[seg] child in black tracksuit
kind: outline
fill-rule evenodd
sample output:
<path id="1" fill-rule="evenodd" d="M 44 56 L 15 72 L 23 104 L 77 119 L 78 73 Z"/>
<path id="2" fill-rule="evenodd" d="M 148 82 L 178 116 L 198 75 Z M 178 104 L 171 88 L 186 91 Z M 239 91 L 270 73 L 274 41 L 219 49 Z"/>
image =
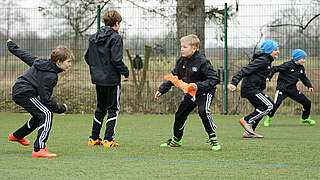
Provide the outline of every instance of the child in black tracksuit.
<path id="1" fill-rule="evenodd" d="M 105 13 L 103 18 L 105 25 L 96 33 L 91 36 L 89 40 L 89 46 L 85 56 L 85 62 L 89 65 L 92 83 L 96 85 L 97 101 L 97 106 L 93 120 L 92 133 L 87 144 L 90 146 L 97 145 L 104 145 L 104 147 L 118 147 L 118 143 L 114 142 L 115 129 L 120 108 L 120 97 L 121 87 L 120 89 L 121 74 L 125 77 L 124 81 L 127 81 L 129 77 L 129 70 L 122 60 L 123 58 L 123 44 L 122 39 L 118 32 L 122 19 L 120 14 L 116 11 L 110 11 Z M 106 129 L 103 142 L 100 138 L 100 131 L 102 127 L 103 121 L 108 110 L 108 116 L 106 122 Z"/>
<path id="2" fill-rule="evenodd" d="M 278 76 L 276 92 L 274 101 L 275 105 L 274 109 L 269 113 L 264 123 L 264 126 L 269 126 L 272 118 L 281 104 L 283 100 L 289 97 L 295 101 L 303 105 L 303 109 L 301 121 L 303 123 L 309 123 L 310 125 L 314 125 L 317 123 L 309 117 L 310 113 L 311 106 L 311 102 L 302 92 L 297 89 L 296 85 L 299 80 L 299 78 L 306 87 L 307 87 L 310 92 L 313 92 L 313 88 L 310 81 L 305 74 L 305 70 L 303 65 L 305 61 L 307 55 L 304 51 L 300 49 L 295 49 L 292 54 L 292 60 L 284 63 L 279 66 L 274 66 L 269 74 L 268 78 L 270 81 L 275 72 L 279 72 L 279 76 Z"/>
<path id="3" fill-rule="evenodd" d="M 228 85 L 228 87 L 231 91 L 235 90 L 238 83 L 243 79 L 241 86 L 241 98 L 247 98 L 251 104 L 255 107 L 254 111 L 245 117 L 240 119 L 240 123 L 246 131 L 242 134 L 244 138 L 263 138 L 263 136 L 256 133 L 255 134 L 255 130 L 262 117 L 267 114 L 272 110 L 274 105 L 272 100 L 268 96 L 263 93 L 263 91 L 266 87 L 266 82 L 267 76 L 271 70 L 271 65 L 274 60 L 278 57 L 279 51 L 278 43 L 274 41 L 270 40 L 265 40 L 261 45 L 261 51 L 256 52 L 253 56 L 253 60 L 247 65 L 241 68 L 232 78 L 231 84 Z"/>
<path id="4" fill-rule="evenodd" d="M 34 150 L 32 153 L 32 157 L 57 157 L 57 155 L 47 151 L 45 144 L 48 138 L 52 123 L 53 113 L 64 113 L 67 107 L 65 104 L 61 105 L 57 104 L 51 97 L 54 88 L 58 80 L 58 73 L 67 70 L 71 65 L 71 61 L 73 58 L 72 52 L 67 48 L 63 46 L 60 46 L 53 50 L 49 59 L 43 58 L 38 58 L 21 49 L 10 39 L 8 39 L 7 44 L 9 51 L 30 66 L 29 70 L 19 77 L 13 87 L 12 98 L 15 103 L 21 106 L 32 115 L 31 119 L 19 129 L 12 133 L 8 137 L 10 141 L 16 141 L 23 145 L 30 145 L 29 141 L 24 137 L 38 128 L 38 133 L 37 138 L 34 143 Z"/>
<path id="5" fill-rule="evenodd" d="M 205 56 L 199 53 L 198 48 L 200 41 L 196 35 L 192 34 L 181 38 L 181 55 L 177 60 L 175 68 L 170 72 L 181 80 L 192 85 L 193 89 L 198 91 L 194 97 L 186 93 L 175 115 L 175 120 L 173 129 L 174 131 L 174 137 L 167 142 L 159 146 L 162 147 L 178 147 L 182 146 L 182 138 L 186 119 L 196 106 L 198 106 L 198 112 L 206 131 L 209 136 L 209 142 L 212 145 L 211 150 L 219 150 L 221 149 L 215 133 L 216 127 L 211 116 L 210 107 L 216 89 L 216 85 L 219 83 L 219 79 L 209 60 L 207 60 Z M 160 96 L 168 92 L 173 85 L 173 83 L 169 81 L 165 81 L 160 87 L 155 96 L 156 100 L 160 98 Z"/>

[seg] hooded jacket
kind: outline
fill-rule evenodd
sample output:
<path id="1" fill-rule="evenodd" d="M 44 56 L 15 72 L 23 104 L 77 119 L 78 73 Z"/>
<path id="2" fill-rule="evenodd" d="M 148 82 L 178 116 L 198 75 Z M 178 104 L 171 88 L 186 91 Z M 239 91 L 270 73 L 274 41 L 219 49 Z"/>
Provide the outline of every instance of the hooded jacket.
<path id="1" fill-rule="evenodd" d="M 14 42 L 10 41 L 8 44 L 8 48 L 10 52 L 26 63 L 30 68 L 21 76 L 17 79 L 14 85 L 12 94 L 13 98 L 27 98 L 40 97 L 40 102 L 44 105 L 50 110 L 55 113 L 62 113 L 66 111 L 65 105 L 60 105 L 55 102 L 51 97 L 53 89 L 56 85 L 58 80 L 58 76 L 57 74 L 63 71 L 54 63 L 51 60 L 43 58 L 38 58 L 33 56 L 27 52 L 19 48 Z"/>
<path id="2" fill-rule="evenodd" d="M 120 84 L 121 78 L 121 74 L 128 78 L 129 74 L 129 70 L 122 60 L 123 56 L 123 44 L 121 36 L 117 32 L 111 28 L 107 26 L 102 26 L 98 32 L 92 35 L 89 39 L 89 46 L 86 52 L 85 57 L 85 62 L 89 65 L 92 83 L 103 86 L 115 86 Z"/>
<path id="3" fill-rule="evenodd" d="M 205 56 L 199 53 L 199 51 L 196 51 L 190 58 L 186 58 L 182 56 L 180 56 L 176 62 L 175 68 L 171 71 L 172 74 L 178 76 L 178 78 L 187 83 L 194 83 L 198 86 L 197 94 L 206 93 L 211 92 L 209 93 L 214 94 L 216 89 L 216 85 L 219 83 L 219 79 L 216 72 L 213 68 L 209 60 L 207 60 Z M 162 94 L 166 93 L 170 90 L 171 86 L 175 86 L 169 81 L 165 81 L 160 87 L 158 91 Z"/>
<path id="4" fill-rule="evenodd" d="M 247 97 L 252 94 L 256 94 L 263 91 L 266 87 L 266 79 L 268 75 L 271 71 L 271 64 L 274 60 L 272 56 L 261 51 L 257 51 L 253 56 L 253 60 L 247 65 L 241 68 L 232 78 L 231 84 L 237 86 L 243 77 L 243 80 L 241 86 L 241 97 Z"/>
<path id="5" fill-rule="evenodd" d="M 285 92 L 292 91 L 296 91 L 297 89 L 296 85 L 299 80 L 300 79 L 305 86 L 312 89 L 312 85 L 310 81 L 306 76 L 304 66 L 300 65 L 298 65 L 292 60 L 282 64 L 279 66 L 273 66 L 269 75 L 268 76 L 269 79 L 272 80 L 271 79 L 276 72 L 280 72 L 278 77 L 277 84 L 277 90 L 283 91 Z"/>

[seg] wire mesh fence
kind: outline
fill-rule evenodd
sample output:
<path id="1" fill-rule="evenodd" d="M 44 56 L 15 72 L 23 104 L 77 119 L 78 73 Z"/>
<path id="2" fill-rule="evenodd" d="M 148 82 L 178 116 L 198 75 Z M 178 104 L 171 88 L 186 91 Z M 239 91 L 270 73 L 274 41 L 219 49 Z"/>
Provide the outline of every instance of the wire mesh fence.
<path id="1" fill-rule="evenodd" d="M 89 69 L 83 58 L 88 45 L 88 37 L 97 30 L 96 21 L 96 14 L 90 13 L 81 19 L 76 13 L 78 9 L 49 8 L 45 9 L 0 8 L 0 13 L 4 15 L 0 17 L 1 39 L 0 48 L 0 111 L 18 112 L 23 111 L 19 106 L 15 105 L 11 99 L 11 89 L 16 79 L 28 69 L 26 65 L 7 51 L 5 41 L 9 36 L 23 49 L 39 57 L 48 57 L 52 49 L 59 45 L 66 45 L 72 50 L 76 57 L 70 70 L 59 74 L 59 80 L 52 97 L 58 102 L 67 104 L 71 113 L 90 113 L 94 112 L 96 104 L 95 86 L 91 83 Z M 319 3 L 312 6 L 308 4 L 297 4 L 239 5 L 239 10 L 228 18 L 228 38 L 224 39 L 223 23 L 218 22 L 219 18 L 197 17 L 193 18 L 205 19 L 204 36 L 205 46 L 200 49 L 211 62 L 216 71 L 222 72 L 224 67 L 224 57 L 228 56 L 228 81 L 242 66 L 247 64 L 263 40 L 271 39 L 280 43 L 280 58 L 272 64 L 277 65 L 290 60 L 292 51 L 297 48 L 304 49 L 308 55 L 305 65 L 307 75 L 313 84 L 315 92 L 310 94 L 300 81 L 298 87 L 312 102 L 312 113 L 320 113 L 319 82 L 320 69 L 319 62 L 320 43 L 319 31 L 320 19 L 319 14 L 320 8 Z M 119 32 L 124 42 L 124 61 L 131 71 L 129 82 L 122 82 L 121 105 L 121 111 L 131 113 L 174 113 L 183 95 L 179 88 L 173 88 L 157 102 L 153 97 L 163 80 L 163 76 L 169 73 L 174 66 L 180 50 L 177 28 L 176 6 L 161 7 L 166 11 L 150 11 L 153 7 L 144 8 L 133 6 L 112 7 L 121 13 L 123 20 Z M 228 113 L 233 114 L 245 114 L 252 110 L 246 99 L 240 98 L 240 84 L 235 92 L 228 92 Z M 223 113 L 224 101 L 224 86 L 222 82 L 218 86 L 211 109 L 213 113 Z M 278 113 L 301 113 L 302 105 L 287 99 L 279 109 Z M 267 86 L 266 94 L 273 98 L 276 85 L 276 76 Z M 69 11 L 74 12 L 73 25 L 68 24 L 68 19 L 57 14 Z M 132 60 L 138 55 L 142 58 L 142 63 L 131 66 L 130 56 Z M 224 54 L 224 41 L 228 41 L 228 54 Z M 145 56 L 149 46 L 151 50 L 150 58 Z M 195 28 L 191 25 L 183 28 Z M 212 7 L 205 7 L 206 11 Z M 219 5 L 219 9 L 225 8 Z M 92 26 L 87 25 L 93 22 Z M 145 70 L 145 80 L 143 74 Z"/>

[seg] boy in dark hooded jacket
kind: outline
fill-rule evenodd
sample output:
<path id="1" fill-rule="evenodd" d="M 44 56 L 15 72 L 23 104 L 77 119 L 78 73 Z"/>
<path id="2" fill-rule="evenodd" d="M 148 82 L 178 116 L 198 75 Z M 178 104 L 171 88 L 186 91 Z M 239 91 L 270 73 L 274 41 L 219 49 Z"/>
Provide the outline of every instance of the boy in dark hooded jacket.
<path id="1" fill-rule="evenodd" d="M 232 80 L 228 87 L 231 91 L 235 90 L 238 83 L 243 79 L 241 86 L 241 98 L 247 98 L 252 105 L 254 106 L 255 110 L 251 113 L 245 117 L 240 119 L 240 123 L 246 131 L 242 134 L 244 138 L 263 138 L 263 136 L 255 133 L 255 129 L 262 118 L 272 110 L 274 105 L 272 100 L 268 96 L 263 93 L 263 91 L 266 87 L 266 81 L 267 77 L 271 70 L 271 63 L 278 57 L 279 51 L 279 46 L 277 42 L 271 40 L 267 40 L 262 43 L 260 47 L 262 51 L 256 52 L 253 56 L 253 60 L 247 65 L 241 68 L 232 78 Z"/>
<path id="2" fill-rule="evenodd" d="M 103 18 L 105 25 L 96 33 L 91 36 L 89 40 L 89 46 L 85 56 L 85 62 L 89 65 L 92 83 L 96 85 L 97 101 L 97 107 L 95 113 L 94 120 L 93 118 L 92 134 L 89 138 L 88 146 L 99 145 L 104 145 L 104 147 L 118 147 L 118 144 L 114 141 L 115 129 L 120 108 L 120 94 L 121 90 L 120 88 L 121 74 L 125 77 L 124 81 L 127 81 L 129 77 L 129 70 L 122 60 L 123 56 L 123 44 L 121 36 L 118 33 L 122 19 L 121 15 L 116 11 L 110 11 L 105 13 Z M 100 131 L 102 127 L 104 117 L 108 111 L 108 116 L 106 122 L 106 130 L 103 142 L 100 138 Z"/>
<path id="3" fill-rule="evenodd" d="M 8 138 L 11 141 L 16 141 L 23 145 L 27 146 L 31 144 L 25 137 L 38 128 L 38 136 L 34 143 L 34 150 L 32 153 L 32 157 L 41 158 L 57 157 L 55 153 L 48 152 L 45 144 L 48 138 L 52 123 L 53 113 L 64 113 L 67 109 L 66 104 L 60 105 L 55 102 L 51 97 L 53 90 L 57 83 L 58 79 L 58 73 L 65 71 L 71 66 L 71 62 L 74 57 L 71 51 L 67 48 L 63 46 L 59 46 L 51 52 L 50 59 L 42 58 L 38 58 L 21 49 L 9 38 L 7 41 L 8 50 L 13 54 L 30 66 L 30 69 L 17 79 L 13 87 L 12 98 L 15 103 L 21 106 L 32 115 L 31 119 L 24 125 L 13 133 L 10 134 Z"/>

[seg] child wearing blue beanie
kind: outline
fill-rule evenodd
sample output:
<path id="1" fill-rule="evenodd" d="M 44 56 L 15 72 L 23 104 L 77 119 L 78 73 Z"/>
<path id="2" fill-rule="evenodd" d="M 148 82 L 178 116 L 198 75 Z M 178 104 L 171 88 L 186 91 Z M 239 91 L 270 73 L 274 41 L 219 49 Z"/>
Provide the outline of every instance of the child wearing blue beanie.
<path id="1" fill-rule="evenodd" d="M 294 62 L 295 62 L 301 59 L 306 56 L 308 55 L 305 53 L 306 52 L 300 49 L 297 49 L 293 51 L 292 56 Z"/>
<path id="2" fill-rule="evenodd" d="M 289 97 L 295 101 L 303 105 L 303 109 L 301 121 L 303 123 L 307 123 L 311 125 L 315 125 L 316 123 L 314 120 L 310 119 L 311 102 L 302 92 L 297 89 L 296 85 L 299 80 L 300 79 L 310 92 L 314 92 L 312 85 L 310 81 L 305 74 L 305 70 L 303 65 L 307 56 L 306 52 L 300 49 L 295 49 L 292 54 L 292 60 L 284 63 L 282 65 L 273 67 L 270 74 L 269 73 L 268 79 L 271 79 L 275 72 L 279 72 L 279 76 L 278 76 L 276 92 L 274 101 L 275 105 L 274 109 L 269 113 L 264 123 L 264 126 L 269 126 L 273 116 L 281 104 L 283 100 Z"/>
<path id="3" fill-rule="evenodd" d="M 240 119 L 240 124 L 245 130 L 242 137 L 247 138 L 263 138 L 263 136 L 254 132 L 260 120 L 272 110 L 274 105 L 272 100 L 268 96 L 263 93 L 263 91 L 266 87 L 266 80 L 267 76 L 271 71 L 271 65 L 274 59 L 278 58 L 279 50 L 279 44 L 275 41 L 271 40 L 267 40 L 262 43 L 260 47 L 261 51 L 256 52 L 253 56 L 252 61 L 247 65 L 241 68 L 232 78 L 232 80 L 228 87 L 231 91 L 235 90 L 237 85 L 242 79 L 241 90 L 241 97 L 248 99 L 250 103 L 254 106 L 254 111 L 243 118 Z"/>
<path id="4" fill-rule="evenodd" d="M 260 49 L 267 54 L 269 54 L 273 52 L 275 48 L 276 49 L 278 46 L 279 48 L 279 44 L 275 41 L 271 40 L 267 40 L 265 41 L 261 44 Z"/>

